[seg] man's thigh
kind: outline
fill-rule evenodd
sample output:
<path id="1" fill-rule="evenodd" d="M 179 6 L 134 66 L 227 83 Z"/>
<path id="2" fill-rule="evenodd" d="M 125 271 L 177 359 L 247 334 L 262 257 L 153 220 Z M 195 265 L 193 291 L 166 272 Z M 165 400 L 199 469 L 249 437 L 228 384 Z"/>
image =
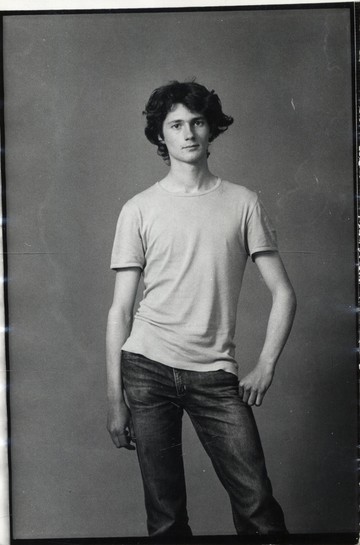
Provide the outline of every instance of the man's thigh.
<path id="1" fill-rule="evenodd" d="M 187 397 L 184 405 L 203 444 L 213 461 L 214 465 L 220 464 L 226 470 L 245 476 L 258 475 L 261 479 L 265 476 L 264 457 L 259 434 L 251 407 L 242 401 L 239 395 L 238 379 L 234 374 L 220 370 L 218 371 L 192 374 L 187 378 L 186 387 Z"/>
<path id="2" fill-rule="evenodd" d="M 171 368 L 157 362 L 152 361 L 141 355 L 127 352 L 122 352 L 122 375 L 126 396 L 130 409 L 138 450 L 145 450 L 144 454 L 164 452 L 166 448 L 179 444 L 181 436 L 181 420 L 183 412 L 182 408 L 176 403 L 175 392 Z"/>

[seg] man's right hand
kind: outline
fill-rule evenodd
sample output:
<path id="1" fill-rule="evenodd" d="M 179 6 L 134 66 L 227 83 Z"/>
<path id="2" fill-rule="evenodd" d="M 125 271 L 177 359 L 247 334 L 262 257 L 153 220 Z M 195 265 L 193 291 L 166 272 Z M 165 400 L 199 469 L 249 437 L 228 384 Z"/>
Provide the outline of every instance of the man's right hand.
<path id="1" fill-rule="evenodd" d="M 107 428 L 113 442 L 117 448 L 125 448 L 129 450 L 135 450 L 135 446 L 130 443 L 135 442 L 135 438 L 132 426 L 130 410 L 126 404 L 123 403 L 115 409 L 109 408 L 107 422 Z"/>

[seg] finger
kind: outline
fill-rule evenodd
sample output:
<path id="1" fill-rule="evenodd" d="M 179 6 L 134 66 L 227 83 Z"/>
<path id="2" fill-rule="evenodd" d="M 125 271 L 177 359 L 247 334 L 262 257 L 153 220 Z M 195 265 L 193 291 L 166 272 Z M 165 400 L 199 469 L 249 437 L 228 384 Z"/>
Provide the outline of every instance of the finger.
<path id="1" fill-rule="evenodd" d="M 129 450 L 135 450 L 135 446 L 134 446 L 131 444 L 132 438 L 129 432 L 125 431 L 125 439 L 122 445 L 122 447 L 123 447 Z"/>
<path id="2" fill-rule="evenodd" d="M 124 448 L 128 450 L 135 450 L 135 446 L 134 446 L 130 443 L 130 439 L 126 437 L 127 438 L 123 438 L 119 441 L 118 442 L 117 448 Z"/>
<path id="3" fill-rule="evenodd" d="M 132 444 L 131 446 L 131 442 L 135 442 L 136 438 L 135 439 L 135 434 L 131 421 L 129 424 L 129 428 L 125 430 L 125 434 L 126 444 L 128 446 L 130 446 L 131 450 L 134 450 L 135 448 Z"/>
<path id="4" fill-rule="evenodd" d="M 242 385 L 239 383 L 238 391 L 239 393 L 240 398 L 243 398 L 244 393 L 244 389 Z"/>
<path id="5" fill-rule="evenodd" d="M 250 390 L 244 388 L 244 390 L 243 394 L 242 399 L 244 403 L 247 403 L 250 395 Z"/>
<path id="6" fill-rule="evenodd" d="M 111 433 L 111 437 L 113 442 L 117 448 L 125 448 L 130 450 L 134 450 L 136 448 L 129 443 L 131 439 L 127 430 L 123 430 L 125 431 L 115 431 Z"/>
<path id="7" fill-rule="evenodd" d="M 258 392 L 256 399 L 255 405 L 257 406 L 261 406 L 263 400 L 264 394 L 265 393 Z"/>
<path id="8" fill-rule="evenodd" d="M 129 443 L 126 444 L 121 446 L 124 448 L 128 450 L 136 450 L 134 445 L 133 445 Z"/>
<path id="9" fill-rule="evenodd" d="M 250 394 L 247 401 L 248 405 L 253 406 L 257 398 L 257 391 L 255 390 L 251 390 Z"/>

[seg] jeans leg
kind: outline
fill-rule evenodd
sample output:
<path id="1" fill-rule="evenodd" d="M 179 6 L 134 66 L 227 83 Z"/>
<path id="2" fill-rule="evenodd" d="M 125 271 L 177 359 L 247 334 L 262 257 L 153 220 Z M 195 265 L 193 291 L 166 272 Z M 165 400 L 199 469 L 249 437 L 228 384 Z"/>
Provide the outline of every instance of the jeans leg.
<path id="1" fill-rule="evenodd" d="M 175 391 L 172 369 L 139 355 L 123 352 L 122 359 L 122 374 L 126 393 L 132 417 L 136 440 L 136 448 L 143 481 L 148 530 L 149 536 L 191 536 L 191 530 L 188 524 L 188 517 L 186 507 L 186 495 L 182 449 L 182 439 L 181 435 L 183 410 L 176 402 Z"/>
<path id="2" fill-rule="evenodd" d="M 251 407 L 242 402 L 239 396 L 237 376 L 222 371 L 196 373 L 197 377 L 192 373 L 186 384 L 187 395 L 185 407 L 193 423 L 197 433 L 206 451 L 210 457 L 216 472 L 230 497 L 235 527 L 238 534 L 252 534 L 287 533 L 282 509 L 273 496 L 271 483 L 267 474 L 262 446 Z"/>

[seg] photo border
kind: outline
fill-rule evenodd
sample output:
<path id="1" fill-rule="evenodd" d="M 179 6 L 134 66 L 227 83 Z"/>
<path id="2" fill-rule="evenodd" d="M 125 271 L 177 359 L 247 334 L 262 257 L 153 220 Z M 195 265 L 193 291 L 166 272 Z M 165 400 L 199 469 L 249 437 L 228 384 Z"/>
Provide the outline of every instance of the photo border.
<path id="1" fill-rule="evenodd" d="M 349 8 L 351 14 L 352 32 L 352 69 L 354 178 L 355 244 L 354 252 L 355 262 L 355 288 L 357 319 L 357 352 L 359 355 L 359 341 L 360 277 L 359 270 L 360 252 L 359 167 L 360 160 L 359 133 L 360 124 L 359 67 L 360 3 L 331 0 L 280 2 L 263 2 L 254 0 L 247 2 L 228 0 L 222 3 L 205 0 L 192 1 L 128 0 L 35 0 L 29 3 L 25 0 L 3 0 L 0 12 L 0 34 L 3 41 L 3 18 L 15 15 L 48 15 L 75 14 L 122 13 L 208 11 L 302 9 L 324 9 Z M 2 227 L 0 237 L 0 247 L 2 251 L 2 261 L 3 275 L 0 279 L 3 285 L 0 297 L 0 465 L 0 545 L 79 544 L 126 544 L 157 543 L 161 541 L 135 537 L 95 538 L 17 539 L 13 538 L 11 519 L 11 419 L 9 403 L 10 370 L 9 355 L 9 329 L 7 284 L 8 274 L 7 262 L 6 201 L 6 129 L 4 119 L 4 58 L 3 42 L 1 42 L 0 75 L 0 97 L 1 101 L 0 122 L 1 160 L 0 166 L 1 180 L 1 209 Z M 282 537 L 247 536 L 243 538 L 230 536 L 196 536 L 191 539 L 187 538 L 186 543 L 210 544 L 251 543 L 278 543 L 339 544 L 358 543 L 359 534 L 355 532 L 350 533 L 294 534 L 286 538 Z M 185 543 L 182 539 L 165 540 L 166 543 Z M 357 358 L 357 378 L 359 382 L 359 358 Z"/>

